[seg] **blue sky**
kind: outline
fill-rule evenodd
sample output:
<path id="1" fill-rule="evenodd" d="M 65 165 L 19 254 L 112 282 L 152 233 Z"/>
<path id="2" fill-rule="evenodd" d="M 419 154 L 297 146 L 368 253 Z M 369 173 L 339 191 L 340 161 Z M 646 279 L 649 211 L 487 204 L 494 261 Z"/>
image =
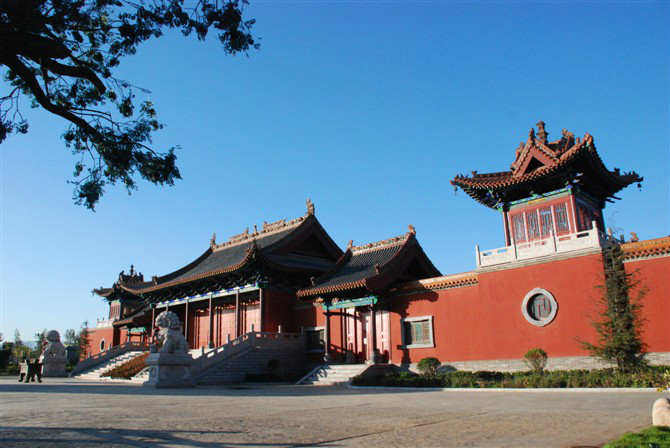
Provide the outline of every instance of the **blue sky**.
<path id="1" fill-rule="evenodd" d="M 605 215 L 627 234 L 635 230 L 643 240 L 669 234 L 669 2 L 263 2 L 252 2 L 245 12 L 258 20 L 254 32 L 261 40 L 261 49 L 246 56 L 226 57 L 213 35 L 205 43 L 173 33 L 142 46 L 136 55 L 123 61 L 118 74 L 147 89 L 166 128 L 155 137 L 156 149 L 180 145 L 177 156 L 183 179 L 170 189 L 139 182 L 140 189 L 129 196 L 122 187 L 109 187 L 95 213 L 72 204 L 69 180 L 75 162 L 60 137 L 67 124 L 38 110 L 27 110 L 31 132 L 26 136 L 11 136 L 1 147 L 2 228 L 1 326 L 7 340 L 17 327 L 25 340 L 43 328 L 63 330 L 106 315 L 108 307 L 90 292 L 93 288 L 112 285 L 120 271 L 132 264 L 147 277 L 165 274 L 190 262 L 205 250 L 214 231 L 220 241 L 255 224 L 303 215 L 306 197 L 315 201 L 317 217 L 341 248 L 351 239 L 360 244 L 402 234 L 412 223 L 424 249 L 444 275 L 475 269 L 475 244 L 485 249 L 503 246 L 501 216 L 453 189 L 449 182 L 458 173 L 502 171 L 513 161 L 515 148 L 540 118 L 545 121 L 552 140 L 565 128 L 580 136 L 589 131 L 607 167 L 638 171 L 645 178 L 641 192 L 633 185 L 619 194 L 622 200 L 606 208 Z"/>

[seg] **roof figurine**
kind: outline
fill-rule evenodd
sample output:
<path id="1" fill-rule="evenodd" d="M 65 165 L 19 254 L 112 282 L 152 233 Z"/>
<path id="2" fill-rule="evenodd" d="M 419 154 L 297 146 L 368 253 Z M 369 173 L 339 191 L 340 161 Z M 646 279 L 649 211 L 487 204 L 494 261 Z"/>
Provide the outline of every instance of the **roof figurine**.
<path id="1" fill-rule="evenodd" d="M 559 190 L 568 186 L 575 187 L 599 201 L 611 200 L 616 193 L 632 183 L 640 182 L 644 179 L 635 172 L 610 171 L 606 168 L 596 150 L 593 137 L 586 132 L 583 139 L 575 139 L 574 134 L 563 128 L 561 139 L 554 141 L 547 141 L 547 132 L 541 119 L 538 123 L 538 134 L 531 128 L 527 142 L 516 149 L 514 162 L 508 171 L 480 174 L 473 170 L 472 176 L 458 175 L 450 182 L 456 187 L 462 189 L 475 200 L 491 208 L 497 208 L 502 204 L 511 202 L 537 194 Z"/>
<path id="2" fill-rule="evenodd" d="M 440 273 L 427 256 L 416 239 L 414 227 L 410 225 L 408 232 L 403 235 L 372 243 L 356 246 L 351 242 L 346 251 L 331 270 L 314 279 L 312 286 L 297 291 L 298 298 L 314 300 L 319 297 L 329 300 L 336 298 L 358 298 L 381 292 L 398 283 L 439 276 Z"/>
<path id="3" fill-rule="evenodd" d="M 118 281 L 110 288 L 101 288 L 93 292 L 109 300 L 120 299 L 158 301 L 215 289 L 222 289 L 257 282 L 259 277 L 295 289 L 309 284 L 309 278 L 327 272 L 342 255 L 342 251 L 329 236 L 313 214 L 313 203 L 310 211 L 308 200 L 308 214 L 289 221 L 285 219 L 270 223 L 265 222 L 260 232 L 256 225 L 252 234 L 247 227 L 242 233 L 230 237 L 228 241 L 218 244 L 214 234 L 206 251 L 199 257 L 185 266 L 167 275 L 155 276 L 148 282 L 131 268 L 132 275 L 121 274 Z"/>
<path id="4" fill-rule="evenodd" d="M 537 136 L 539 140 L 543 143 L 547 143 L 547 140 L 548 134 L 545 130 L 545 123 L 541 120 L 537 123 L 538 131 Z"/>
<path id="5" fill-rule="evenodd" d="M 307 214 L 310 215 L 314 215 L 315 213 L 315 207 L 312 201 L 308 198 L 306 201 L 307 209 Z"/>

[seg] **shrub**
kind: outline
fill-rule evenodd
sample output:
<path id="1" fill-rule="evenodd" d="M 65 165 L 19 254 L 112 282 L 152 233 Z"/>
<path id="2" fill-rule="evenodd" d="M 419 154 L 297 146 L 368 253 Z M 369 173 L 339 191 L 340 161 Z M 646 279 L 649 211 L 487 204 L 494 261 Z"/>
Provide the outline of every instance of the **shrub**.
<path id="1" fill-rule="evenodd" d="M 422 359 L 421 359 L 417 365 L 417 368 L 422 375 L 426 377 L 431 378 L 435 377 L 441 364 L 437 358 L 433 357 L 427 357 Z"/>
<path id="2" fill-rule="evenodd" d="M 531 348 L 524 356 L 526 365 L 532 370 L 537 373 L 542 373 L 547 363 L 548 357 L 546 351 L 540 348 Z"/>
<path id="3" fill-rule="evenodd" d="M 670 368 L 666 366 L 642 368 L 633 372 L 623 372 L 617 369 L 554 371 L 540 373 L 535 371 L 523 372 L 495 372 L 481 371 L 477 372 L 455 371 L 439 373 L 432 377 L 424 375 L 418 375 L 408 372 L 390 373 L 374 378 L 355 377 L 352 384 L 359 386 L 416 387 L 486 388 L 558 388 L 629 387 L 658 387 L 670 378 Z"/>

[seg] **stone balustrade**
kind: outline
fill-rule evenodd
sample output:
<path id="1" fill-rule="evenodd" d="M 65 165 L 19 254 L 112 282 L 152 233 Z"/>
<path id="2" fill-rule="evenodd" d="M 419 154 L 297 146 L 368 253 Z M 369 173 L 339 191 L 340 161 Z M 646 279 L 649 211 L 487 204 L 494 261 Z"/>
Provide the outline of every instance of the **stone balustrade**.
<path id="1" fill-rule="evenodd" d="M 476 257 L 477 267 L 480 268 L 536 258 L 550 255 L 603 247 L 607 244 L 607 237 L 597 229 L 595 221 L 592 224 L 592 229 L 564 235 L 555 236 L 552 231 L 547 238 L 527 242 L 523 242 L 500 248 L 484 251 L 480 251 L 479 246 L 476 246 Z"/>

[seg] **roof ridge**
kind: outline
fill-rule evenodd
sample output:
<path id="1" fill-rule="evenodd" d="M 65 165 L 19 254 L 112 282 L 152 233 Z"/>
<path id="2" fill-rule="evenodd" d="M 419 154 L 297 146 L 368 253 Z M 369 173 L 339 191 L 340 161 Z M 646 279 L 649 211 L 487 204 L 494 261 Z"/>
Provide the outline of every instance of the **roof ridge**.
<path id="1" fill-rule="evenodd" d="M 254 223 L 254 232 L 250 234 L 248 226 L 242 233 L 231 236 L 228 241 L 218 244 L 216 242 L 216 233 L 214 233 L 210 241 L 210 248 L 214 251 L 218 251 L 226 248 L 235 246 L 278 233 L 297 226 L 306 220 L 310 216 L 315 216 L 315 208 L 313 202 L 308 198 L 306 202 L 307 210 L 304 215 L 289 221 L 285 218 L 269 223 L 263 222 L 261 231 L 259 232 L 257 227 Z"/>
<path id="2" fill-rule="evenodd" d="M 215 241 L 215 233 L 210 242 L 212 250 L 216 252 L 227 248 L 250 242 L 296 227 L 303 222 L 304 222 L 307 216 L 302 216 L 289 221 L 283 219 L 270 223 L 264 222 L 262 230 L 259 232 L 256 225 L 254 227 L 254 232 L 250 233 L 248 226 L 244 232 L 231 236 L 228 241 L 218 244 Z"/>
<path id="3" fill-rule="evenodd" d="M 399 244 L 403 244 L 409 237 L 411 235 L 415 234 L 416 232 L 413 226 L 409 224 L 409 231 L 402 235 L 389 238 L 357 246 L 352 246 L 349 248 L 354 255 L 370 251 L 377 250 L 387 247 L 392 246 Z"/>

